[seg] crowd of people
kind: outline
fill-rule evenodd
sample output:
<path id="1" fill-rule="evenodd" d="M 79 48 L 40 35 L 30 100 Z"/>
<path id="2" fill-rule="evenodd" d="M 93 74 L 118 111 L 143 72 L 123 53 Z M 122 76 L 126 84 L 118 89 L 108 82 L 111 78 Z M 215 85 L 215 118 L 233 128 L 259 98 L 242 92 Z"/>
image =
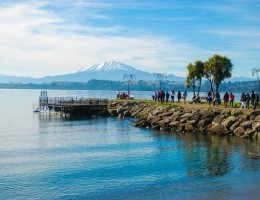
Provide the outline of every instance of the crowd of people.
<path id="1" fill-rule="evenodd" d="M 166 92 L 163 90 L 159 90 L 154 92 L 154 95 L 152 95 L 153 100 L 156 101 L 160 102 L 164 102 L 168 103 L 169 102 L 169 98 L 171 98 L 171 102 L 174 102 L 175 100 L 175 93 L 173 89 L 170 93 L 167 90 Z M 187 91 L 185 90 L 182 95 L 180 91 L 177 92 L 177 99 L 176 99 L 179 104 L 182 98 L 185 104 L 186 103 L 187 95 Z"/>
<path id="2" fill-rule="evenodd" d="M 241 110 L 242 108 L 244 109 L 249 108 L 251 102 L 254 111 L 258 105 L 259 107 L 259 93 L 252 91 L 251 94 L 251 96 L 248 92 L 246 95 L 243 91 L 240 98 L 241 107 L 240 105 Z M 209 91 L 207 95 L 207 99 L 210 106 L 212 102 L 213 105 L 219 105 L 221 104 L 221 100 L 220 95 L 217 91 L 216 94 Z M 233 93 L 228 94 L 227 90 L 224 94 L 223 99 L 223 103 L 225 107 L 234 107 L 234 103 L 235 97 Z"/>
<path id="3" fill-rule="evenodd" d="M 207 97 L 204 97 L 206 101 L 208 101 L 209 106 L 214 105 L 212 106 L 216 106 L 221 105 L 222 100 L 224 105 L 226 107 L 234 107 L 234 103 L 235 97 L 234 93 L 229 93 L 226 91 L 223 96 L 223 98 L 222 99 L 219 93 L 219 92 L 214 93 L 210 90 L 207 94 Z M 154 101 L 164 102 L 168 103 L 170 98 L 171 98 L 171 102 L 175 101 L 179 103 L 180 103 L 182 99 L 185 105 L 187 97 L 188 94 L 186 90 L 182 93 L 178 91 L 175 96 L 175 93 L 173 89 L 170 93 L 167 91 L 162 90 L 158 90 L 160 91 L 155 91 L 153 96 L 152 97 Z M 260 106 L 259 103 L 259 93 L 252 91 L 251 94 L 243 92 L 240 98 L 240 104 L 241 104 L 240 108 L 243 109 L 249 108 L 250 104 L 251 104 L 254 110 L 258 106 Z M 193 96 L 192 101 L 191 99 L 190 104 L 195 103 L 201 103 L 202 97 L 201 98 L 198 94 Z"/>

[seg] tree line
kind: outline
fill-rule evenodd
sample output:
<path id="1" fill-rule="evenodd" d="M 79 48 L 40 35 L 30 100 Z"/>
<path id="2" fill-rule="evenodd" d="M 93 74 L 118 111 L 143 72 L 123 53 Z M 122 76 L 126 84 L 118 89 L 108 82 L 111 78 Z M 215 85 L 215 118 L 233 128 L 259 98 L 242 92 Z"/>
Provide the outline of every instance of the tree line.
<path id="1" fill-rule="evenodd" d="M 128 88 L 127 81 L 119 81 L 97 80 L 91 80 L 87 82 L 62 82 L 40 83 L 42 84 L 32 83 L 25 84 L 19 83 L 10 83 L 8 84 L 4 83 L 0 84 L 0 88 L 9 89 L 48 89 L 71 90 L 112 90 L 116 91 L 118 89 L 121 91 L 127 91 Z M 258 90 L 258 81 L 247 81 L 245 82 L 237 82 L 233 83 L 229 82 L 223 82 L 219 88 L 219 92 L 229 91 L 238 93 L 243 92 L 248 92 L 253 90 L 256 91 Z M 153 81 L 146 81 L 141 80 L 137 81 L 132 81 L 130 84 L 130 91 L 152 91 L 159 90 L 159 82 L 155 80 Z M 187 91 L 192 92 L 192 88 L 186 88 L 186 83 L 175 82 L 167 80 L 161 82 L 161 88 L 166 91 L 172 91 L 170 90 L 179 91 L 183 91 L 187 89 Z M 200 87 L 200 92 L 207 92 L 210 87 L 209 81 L 202 79 Z"/>
<path id="2" fill-rule="evenodd" d="M 203 62 L 200 60 L 198 60 L 193 63 L 189 63 L 187 66 L 187 71 L 188 71 L 186 79 L 186 85 L 189 89 L 191 87 L 193 91 L 193 92 L 195 96 L 196 90 L 196 86 L 197 88 L 197 94 L 199 95 L 203 78 L 208 80 L 208 81 L 210 85 L 210 89 L 213 93 L 218 92 L 219 92 L 220 86 L 223 80 L 227 78 L 231 78 L 232 74 L 233 64 L 232 64 L 230 59 L 225 56 L 221 56 L 221 55 L 216 54 L 207 60 L 208 61 Z"/>

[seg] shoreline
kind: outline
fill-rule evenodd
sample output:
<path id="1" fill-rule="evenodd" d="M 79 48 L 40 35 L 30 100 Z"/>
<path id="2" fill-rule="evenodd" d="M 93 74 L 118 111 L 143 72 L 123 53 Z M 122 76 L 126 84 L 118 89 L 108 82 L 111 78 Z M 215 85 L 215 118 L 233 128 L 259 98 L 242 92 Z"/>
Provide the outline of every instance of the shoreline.
<path id="1" fill-rule="evenodd" d="M 157 103 L 152 101 L 132 100 L 113 100 L 109 101 L 108 110 L 110 116 L 122 118 L 127 117 L 132 117 L 136 119 L 132 124 L 135 126 L 145 128 L 175 132 L 195 132 L 203 134 L 213 134 L 221 136 L 223 135 L 238 136 L 243 138 L 260 140 L 260 110 L 233 108 L 225 108 L 221 106 L 210 106 L 205 104 L 171 103 L 165 104 Z"/>

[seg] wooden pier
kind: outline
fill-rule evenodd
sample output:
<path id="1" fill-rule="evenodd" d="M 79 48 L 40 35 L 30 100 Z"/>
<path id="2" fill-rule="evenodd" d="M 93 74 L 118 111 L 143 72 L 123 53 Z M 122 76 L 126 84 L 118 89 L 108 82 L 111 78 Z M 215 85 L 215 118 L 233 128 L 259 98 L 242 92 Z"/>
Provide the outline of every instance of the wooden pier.
<path id="1" fill-rule="evenodd" d="M 74 97 L 47 97 L 47 95 L 45 96 L 40 96 L 39 99 L 39 104 L 38 108 L 33 111 L 38 112 L 58 112 L 65 115 L 66 116 L 67 114 L 75 116 L 86 116 L 101 115 L 105 115 L 107 112 L 108 99 L 94 98 L 86 98 L 80 97 L 82 98 Z"/>

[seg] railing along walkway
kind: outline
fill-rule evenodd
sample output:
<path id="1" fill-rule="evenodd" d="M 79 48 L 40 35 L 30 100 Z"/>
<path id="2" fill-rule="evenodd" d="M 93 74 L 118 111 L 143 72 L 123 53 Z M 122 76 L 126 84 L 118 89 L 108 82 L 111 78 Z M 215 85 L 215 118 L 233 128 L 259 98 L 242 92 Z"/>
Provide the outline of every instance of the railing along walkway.
<path id="1" fill-rule="evenodd" d="M 72 97 L 40 97 L 39 100 L 39 104 L 42 106 L 46 105 L 51 106 L 71 106 L 96 105 L 107 105 L 108 103 L 108 99 L 90 98 L 86 98 L 80 97 L 82 98 Z"/>

